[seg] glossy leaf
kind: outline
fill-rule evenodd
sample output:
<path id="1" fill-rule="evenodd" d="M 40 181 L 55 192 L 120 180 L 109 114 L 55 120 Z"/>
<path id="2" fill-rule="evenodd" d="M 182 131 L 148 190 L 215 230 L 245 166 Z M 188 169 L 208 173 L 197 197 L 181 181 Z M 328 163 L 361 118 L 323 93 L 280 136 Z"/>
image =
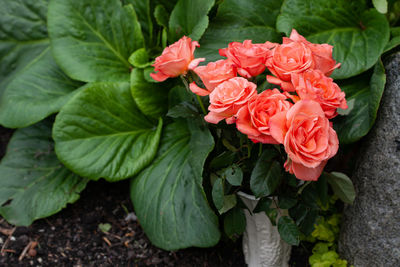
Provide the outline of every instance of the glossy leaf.
<path id="1" fill-rule="evenodd" d="M 164 27 L 168 27 L 169 15 L 167 11 L 166 10 L 163 5 L 157 5 L 155 8 L 154 12 L 154 16 L 158 25 Z"/>
<path id="2" fill-rule="evenodd" d="M 127 58 L 137 49 L 144 47 L 144 41 L 139 22 L 132 6 L 130 5 L 122 7 L 120 0 L 99 0 L 95 1 L 87 0 L 50 0 L 48 16 L 48 27 L 51 39 L 53 54 L 58 64 L 68 75 L 74 79 L 88 82 L 105 81 L 123 81 L 129 79 L 130 65 Z"/>
<path id="3" fill-rule="evenodd" d="M 259 158 L 251 174 L 250 181 L 250 188 L 256 197 L 262 197 L 267 196 L 273 193 L 280 183 L 282 178 L 282 169 L 281 165 L 276 161 L 272 159 L 277 155 L 273 150 L 265 150 Z"/>
<path id="4" fill-rule="evenodd" d="M 168 98 L 169 88 L 165 83 L 149 83 L 144 77 L 144 70 L 136 68 L 132 70 L 131 75 L 131 93 L 138 107 L 144 114 L 155 118 L 159 117 L 167 112 L 168 104 L 166 100 Z"/>
<path id="5" fill-rule="evenodd" d="M 229 238 L 234 239 L 234 240 L 243 233 L 246 227 L 246 218 L 242 209 L 236 207 L 227 212 L 224 218 L 224 230 L 226 234 Z"/>
<path id="6" fill-rule="evenodd" d="M 130 64 L 137 68 L 145 68 L 151 65 L 151 62 L 149 62 L 149 56 L 145 48 L 141 48 L 132 53 L 128 60 Z"/>
<path id="7" fill-rule="evenodd" d="M 0 0 L 0 79 L 0 97 L 5 89 L 8 83 L 18 76 L 20 71 L 30 65 L 30 63 L 35 61 L 49 45 L 49 41 L 47 35 L 46 21 L 47 5 L 48 0 Z"/>
<path id="8" fill-rule="evenodd" d="M 138 22 L 140 23 L 141 29 L 143 33 L 144 38 L 146 41 L 147 46 L 148 46 L 152 45 L 154 37 L 154 30 L 152 18 L 151 4 L 151 0 L 125 0 L 126 4 L 131 4 L 134 8 L 137 15 Z"/>
<path id="9" fill-rule="evenodd" d="M 282 0 L 224 0 L 219 6 L 217 16 L 211 22 L 200 42 L 200 46 L 196 51 L 196 57 L 205 57 L 208 62 L 217 60 L 221 58 L 217 52 L 221 48 L 227 47 L 230 42 L 236 41 L 241 42 L 247 39 L 253 40 L 253 43 L 263 43 L 267 41 L 274 42 L 281 42 L 281 35 L 275 29 L 275 23 L 281 6 Z"/>
<path id="10" fill-rule="evenodd" d="M 296 205 L 297 203 L 297 199 L 293 197 L 290 197 L 285 195 L 281 195 L 278 197 L 279 201 L 278 204 L 279 208 L 284 209 L 289 209 Z"/>
<path id="11" fill-rule="evenodd" d="M 237 200 L 236 195 L 232 194 L 228 195 L 226 195 L 224 196 L 224 200 L 222 208 L 218 210 L 220 214 L 222 214 L 228 211 L 236 206 L 237 202 Z"/>
<path id="12" fill-rule="evenodd" d="M 387 52 L 399 46 L 400 44 L 400 27 L 394 27 L 390 29 L 391 34 L 391 38 L 389 42 L 387 44 L 385 48 L 384 52 Z"/>
<path id="13" fill-rule="evenodd" d="M 18 226 L 22 225 L 27 226 L 37 219 L 46 217 L 56 213 L 66 206 L 69 203 L 73 203 L 79 198 L 79 194 L 85 187 L 88 180 L 79 177 L 70 171 L 61 164 L 57 158 L 53 150 L 54 144 L 51 138 L 51 121 L 45 121 L 26 128 L 20 129 L 15 132 L 8 145 L 7 153 L 0 163 L 0 214 L 10 223 Z"/>
<path id="14" fill-rule="evenodd" d="M 153 163 L 132 180 L 131 189 L 131 198 L 138 218 L 146 234 L 154 245 L 167 250 L 174 250 L 191 246 L 206 247 L 215 245 L 220 237 L 217 218 L 208 205 L 202 185 L 202 177 L 203 167 L 206 157 L 213 147 L 213 138 L 207 129 L 195 129 L 196 125 L 189 126 L 184 120 L 169 125 L 165 128 L 159 151 Z"/>
<path id="15" fill-rule="evenodd" d="M 297 227 L 293 220 L 289 217 L 287 216 L 283 216 L 279 218 L 278 223 L 278 230 L 282 239 L 291 245 L 299 245 L 300 239 L 300 232 Z"/>
<path id="16" fill-rule="evenodd" d="M 335 70 L 331 77 L 337 79 L 342 79 L 351 77 L 361 73 L 369 69 L 376 63 L 383 51 L 389 39 L 389 25 L 385 16 L 379 13 L 374 9 L 368 9 L 367 5 L 365 0 L 357 0 L 353 1 L 341 0 L 336 1 L 302 0 L 286 0 L 282 6 L 281 13 L 277 21 L 277 29 L 289 35 L 292 29 L 297 29 L 299 33 L 305 36 L 310 42 L 317 43 L 327 43 L 334 46 L 333 53 L 334 59 L 342 64 L 340 69 Z"/>
<path id="17" fill-rule="evenodd" d="M 152 161 L 157 151 L 162 125 L 162 120 L 157 124 L 146 118 L 138 109 L 131 96 L 128 83 L 100 83 L 89 86 L 80 92 L 65 105 L 60 112 L 54 124 L 53 135 L 56 145 L 56 153 L 60 160 L 69 168 L 82 176 L 96 180 L 102 177 L 109 181 L 116 181 L 130 177 L 138 173 Z"/>
<path id="18" fill-rule="evenodd" d="M 348 176 L 342 173 L 336 172 L 332 172 L 330 173 L 326 173 L 322 174 L 325 175 L 329 184 L 330 184 L 334 192 L 342 201 L 346 203 L 353 204 L 355 197 L 355 190 L 352 182 Z"/>
<path id="19" fill-rule="evenodd" d="M 346 94 L 347 101 L 354 101 L 353 107 L 348 116 L 339 116 L 335 120 L 333 124 L 341 143 L 351 143 L 356 141 L 367 134 L 374 124 L 378 110 L 380 101 L 385 87 L 386 79 L 385 70 L 381 61 L 379 61 L 375 66 L 372 74 L 370 72 L 339 83 L 340 87 Z"/>
<path id="20" fill-rule="evenodd" d="M 27 67 L 20 71 L 8 85 L 0 102 L 0 123 L 6 127 L 10 128 L 25 127 L 35 123 L 58 111 L 77 91 L 76 90 L 82 83 L 74 81 L 66 76 L 55 63 L 49 48 L 47 48 Z"/>
<path id="21" fill-rule="evenodd" d="M 211 8 L 214 4 L 214 0 L 179 0 L 175 6 L 170 16 L 169 23 L 170 38 L 170 42 L 174 42 L 184 35 L 191 37 L 194 40 L 199 40 L 208 26 L 208 17 L 207 15 Z"/>
<path id="22" fill-rule="evenodd" d="M 372 2 L 377 11 L 383 14 L 387 13 L 388 9 L 388 4 L 387 0 L 372 0 Z"/>

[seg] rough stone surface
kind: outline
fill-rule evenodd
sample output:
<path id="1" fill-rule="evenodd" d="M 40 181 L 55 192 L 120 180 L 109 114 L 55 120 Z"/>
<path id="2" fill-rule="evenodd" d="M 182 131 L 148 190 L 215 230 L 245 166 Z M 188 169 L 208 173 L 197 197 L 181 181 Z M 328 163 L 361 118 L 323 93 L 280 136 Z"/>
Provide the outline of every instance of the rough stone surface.
<path id="1" fill-rule="evenodd" d="M 400 51 L 388 58 L 385 62 L 387 81 L 375 126 L 363 142 L 359 160 L 352 179 L 354 183 L 357 195 L 354 205 L 345 207 L 343 224 L 339 244 L 339 250 L 344 257 L 356 267 L 383 266 L 400 266 Z"/>

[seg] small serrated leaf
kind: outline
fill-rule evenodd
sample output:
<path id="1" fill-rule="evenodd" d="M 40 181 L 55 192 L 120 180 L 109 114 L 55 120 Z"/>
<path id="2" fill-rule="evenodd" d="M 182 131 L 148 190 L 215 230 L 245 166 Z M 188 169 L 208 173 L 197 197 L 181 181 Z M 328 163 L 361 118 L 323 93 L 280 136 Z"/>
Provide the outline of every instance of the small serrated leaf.
<path id="1" fill-rule="evenodd" d="M 299 245 L 300 241 L 300 232 L 298 228 L 294 222 L 290 217 L 286 216 L 282 216 L 278 221 L 278 230 L 282 239 L 291 245 Z"/>

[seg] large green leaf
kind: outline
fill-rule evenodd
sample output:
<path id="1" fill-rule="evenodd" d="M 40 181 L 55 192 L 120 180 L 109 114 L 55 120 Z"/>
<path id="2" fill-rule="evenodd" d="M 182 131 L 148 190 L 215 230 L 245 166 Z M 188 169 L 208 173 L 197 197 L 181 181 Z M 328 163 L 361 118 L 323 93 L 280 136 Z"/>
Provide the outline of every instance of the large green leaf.
<path id="1" fill-rule="evenodd" d="M 190 37 L 195 40 L 199 40 L 203 34 L 206 29 L 208 25 L 209 20 L 207 15 L 210 10 L 214 4 L 214 0 L 179 0 L 173 10 L 170 17 L 169 24 L 170 37 L 170 41 L 174 41 L 178 40 L 181 36 L 186 35 Z"/>
<path id="2" fill-rule="evenodd" d="M 130 94 L 129 83 L 100 83 L 90 85 L 72 98 L 61 110 L 54 123 L 53 135 L 56 145 L 56 153 L 60 160 L 69 168 L 82 176 L 96 180 L 102 177 L 109 181 L 116 181 L 130 177 L 136 174 L 150 163 L 156 154 L 160 137 L 162 125 L 161 119 L 157 125 L 145 117 L 138 109 Z"/>
<path id="3" fill-rule="evenodd" d="M 58 112 L 63 105 L 78 91 L 74 90 L 83 84 L 69 79 L 59 68 L 54 61 L 49 48 L 47 48 L 31 63 L 29 67 L 24 68 L 8 85 L 4 93 L 0 103 L 0 124 L 10 128 L 23 127 L 33 124 L 45 118 L 52 113 Z"/>
<path id="4" fill-rule="evenodd" d="M 140 25 L 138 21 L 133 7 L 130 5 L 122 7 L 120 0 L 51 0 L 49 5 L 48 20 L 48 26 L 54 57 L 61 68 L 71 77 L 75 79 L 88 82 L 103 81 L 118 81 L 129 79 L 130 66 L 128 59 L 132 52 L 144 46 L 144 41 Z"/>
<path id="5" fill-rule="evenodd" d="M 381 61 L 378 61 L 374 68 L 373 73 L 369 72 L 345 81 L 339 83 L 340 87 L 346 94 L 346 98 L 349 103 L 352 103 L 350 113 L 346 116 L 338 116 L 333 123 L 335 130 L 337 131 L 340 142 L 347 143 L 355 142 L 368 133 L 375 121 L 380 102 L 384 89 L 386 81 L 385 69 Z"/>
<path id="6" fill-rule="evenodd" d="M 19 72 L 33 61 L 48 47 L 49 43 L 46 26 L 47 0 L 0 0 L 0 89 L 0 96 L 8 84 Z"/>
<path id="7" fill-rule="evenodd" d="M 365 0 L 357 0 L 351 1 L 343 0 L 331 1 L 309 0 L 285 0 L 277 21 L 277 29 L 289 35 L 292 29 L 296 29 L 299 33 L 303 35 L 310 41 L 316 43 L 327 43 L 334 46 L 333 53 L 333 57 L 342 64 L 340 69 L 335 70 L 331 77 L 341 79 L 351 77 L 361 73 L 373 66 L 381 55 L 389 39 L 389 25 L 385 16 L 379 13 L 374 9 L 368 9 L 367 5 Z"/>
<path id="8" fill-rule="evenodd" d="M 241 42 L 247 39 L 253 40 L 254 43 L 263 43 L 267 41 L 276 42 L 281 41 L 281 35 L 275 31 L 275 22 L 280 10 L 282 0 L 225 0 L 220 4 L 216 18 L 211 23 L 201 40 L 200 47 L 196 51 L 197 57 L 206 57 L 207 61 L 214 61 L 220 58 L 218 51 L 221 48 L 227 47 L 230 42 L 236 41 Z"/>
<path id="9" fill-rule="evenodd" d="M 144 70 L 136 68 L 132 70 L 131 75 L 131 93 L 135 101 L 139 108 L 144 114 L 157 118 L 162 115 L 165 114 L 168 108 L 168 98 L 169 88 L 167 84 L 161 83 L 151 83 L 147 81 L 144 77 Z"/>
<path id="10" fill-rule="evenodd" d="M 79 177 L 64 167 L 58 160 L 53 150 L 54 144 L 51 138 L 51 121 L 45 121 L 27 128 L 17 130 L 14 134 L 8 146 L 7 153 L 1 162 L 0 167 L 0 214 L 12 224 L 26 226 L 31 224 L 34 220 L 52 215 L 65 207 L 67 203 L 73 203 L 79 198 L 79 194 L 85 187 L 88 180 Z"/>
<path id="11" fill-rule="evenodd" d="M 210 208 L 205 196 L 202 185 L 202 176 L 204 161 L 213 147 L 213 139 L 207 128 L 201 129 L 194 124 L 189 127 L 183 120 L 169 125 L 165 129 L 158 154 L 153 163 L 132 180 L 131 189 L 131 196 L 136 214 L 146 234 L 154 245 L 167 250 L 174 250 L 191 246 L 206 247 L 215 245 L 220 237 L 217 218 Z"/>
<path id="12" fill-rule="evenodd" d="M 146 40 L 146 44 L 151 45 L 153 41 L 153 23 L 151 15 L 151 9 L 150 0 L 128 0 L 124 1 L 128 4 L 132 4 L 134 8 L 143 33 L 144 39 Z"/>

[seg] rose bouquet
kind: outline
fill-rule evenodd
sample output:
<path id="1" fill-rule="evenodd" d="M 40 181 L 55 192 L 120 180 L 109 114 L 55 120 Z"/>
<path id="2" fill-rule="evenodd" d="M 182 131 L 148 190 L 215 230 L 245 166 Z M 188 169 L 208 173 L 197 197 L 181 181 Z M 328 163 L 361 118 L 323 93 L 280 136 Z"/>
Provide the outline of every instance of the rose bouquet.
<path id="1" fill-rule="evenodd" d="M 223 148 L 218 150 L 217 158 L 222 162 L 217 166 L 223 168 L 207 174 L 211 177 L 213 202 L 221 214 L 228 212 L 237 207 L 237 200 L 233 194 L 240 190 L 249 192 L 258 197 L 279 197 L 274 209 L 284 208 L 289 209 L 302 203 L 296 199 L 301 197 L 300 190 L 294 193 L 293 189 L 299 186 L 305 186 L 304 181 L 317 181 L 329 159 L 337 153 L 339 145 L 338 137 L 330 120 L 338 115 L 337 109 L 343 110 L 347 109 L 345 94 L 329 75 L 341 65 L 332 58 L 333 46 L 326 44 L 314 44 L 309 42 L 294 29 L 289 37 L 283 37 L 282 44 L 268 42 L 253 44 L 251 40 L 229 43 L 228 47 L 219 50 L 219 54 L 226 58 L 201 66 L 197 66 L 206 58 L 195 58 L 194 53 L 199 44 L 185 36 L 165 49 L 153 64 L 155 72 L 149 75 L 156 81 L 162 82 L 169 78 L 181 77 L 187 90 L 186 94 L 195 93 L 200 108 L 205 114 L 204 118 L 217 143 L 223 143 Z M 279 219 L 280 231 L 292 227 L 291 232 L 284 232 L 282 236 L 290 244 L 298 244 L 301 232 L 296 232 L 296 216 L 284 216 Z M 185 117 L 189 114 L 179 114 L 179 109 L 184 106 L 189 107 L 189 102 L 183 102 L 170 109 L 169 116 L 174 117 Z M 267 205 L 265 211 L 272 214 L 270 218 L 275 226 L 277 211 Z M 257 150 L 257 157 L 251 157 L 252 150 Z M 203 100 L 209 102 L 207 114 Z M 312 227 L 315 221 L 311 220 L 306 227 Z M 289 173 L 285 174 L 281 167 Z M 196 106 L 191 106 L 194 111 Z"/>

